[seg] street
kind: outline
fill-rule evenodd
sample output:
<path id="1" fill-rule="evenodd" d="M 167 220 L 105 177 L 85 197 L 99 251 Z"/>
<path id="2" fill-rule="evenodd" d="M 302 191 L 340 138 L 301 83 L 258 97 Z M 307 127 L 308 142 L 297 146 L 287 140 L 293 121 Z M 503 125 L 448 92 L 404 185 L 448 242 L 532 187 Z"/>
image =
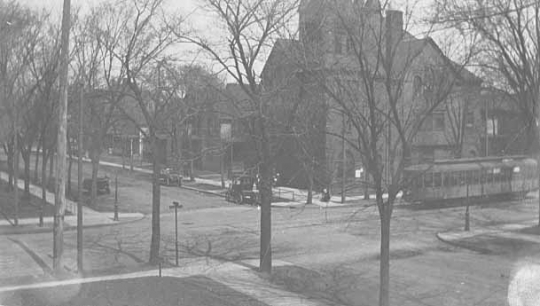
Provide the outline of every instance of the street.
<path id="1" fill-rule="evenodd" d="M 377 301 L 378 283 L 379 225 L 377 208 L 373 206 L 351 206 L 327 209 L 312 205 L 294 208 L 273 208 L 273 255 L 275 266 L 271 281 L 309 297 L 346 305 L 374 305 Z M 463 227 L 465 207 L 437 207 L 430 209 L 419 209 L 413 206 L 397 205 L 393 215 L 391 246 L 391 298 L 394 305 L 506 305 L 506 291 L 515 263 L 538 252 L 538 246 L 532 243 L 509 252 L 485 254 L 451 246 L 438 240 L 436 232 Z M 225 202 L 223 198 L 199 194 L 193 191 L 164 186 L 162 200 L 161 228 L 162 238 L 162 256 L 170 265 L 175 263 L 174 210 L 169 209 L 170 201 L 179 200 L 187 209 L 179 209 L 178 216 L 180 258 L 207 258 L 257 266 L 259 253 L 259 211 L 256 207 L 235 205 Z M 136 269 L 147 262 L 151 235 L 149 215 L 142 220 L 115 226 L 85 229 L 85 268 L 90 274 L 113 273 Z M 52 265 L 52 233 L 0 236 L 2 248 L 1 258 L 9 259 L 9 248 L 25 245 L 29 258 L 11 258 L 11 264 L 30 266 L 27 262 L 38 259 L 38 269 L 29 272 L 44 275 Z M 476 205 L 471 207 L 471 228 L 495 223 L 524 220 L 535 211 L 537 198 L 524 201 Z M 122 205 L 127 210 L 144 207 L 144 194 L 149 192 L 150 182 L 140 181 L 147 186 L 146 190 L 124 182 L 122 188 Z M 76 270 L 76 231 L 67 231 L 65 235 L 66 268 L 72 271 Z"/>

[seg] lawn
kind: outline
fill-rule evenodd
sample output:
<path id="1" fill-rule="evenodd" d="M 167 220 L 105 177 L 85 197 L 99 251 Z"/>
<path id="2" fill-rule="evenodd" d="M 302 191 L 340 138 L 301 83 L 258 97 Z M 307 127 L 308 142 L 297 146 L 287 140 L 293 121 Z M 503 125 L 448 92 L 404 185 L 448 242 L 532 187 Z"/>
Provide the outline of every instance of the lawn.
<path id="1" fill-rule="evenodd" d="M 79 285 L 73 285 L 0 293 L 0 304 L 14 306 L 66 306 L 70 305 L 87 306 L 122 306 L 126 305 L 135 306 L 167 306 L 171 305 L 200 306 L 263 306 L 267 305 L 204 276 L 193 276 L 184 278 L 162 277 L 147 277 L 87 283 Z"/>

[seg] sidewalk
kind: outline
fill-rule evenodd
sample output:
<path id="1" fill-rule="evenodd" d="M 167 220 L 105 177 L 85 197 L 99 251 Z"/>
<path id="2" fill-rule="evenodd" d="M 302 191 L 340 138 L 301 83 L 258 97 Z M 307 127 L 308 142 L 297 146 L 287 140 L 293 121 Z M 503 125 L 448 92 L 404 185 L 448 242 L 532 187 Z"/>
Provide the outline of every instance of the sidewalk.
<path id="1" fill-rule="evenodd" d="M 180 279 L 185 279 L 188 283 L 191 276 L 204 276 L 239 293 L 251 297 L 269 306 L 322 306 L 327 305 L 320 301 L 309 299 L 299 294 L 287 291 L 283 288 L 270 282 L 252 268 L 249 262 L 239 264 L 228 262 L 222 262 L 207 258 L 199 259 L 184 259 L 180 262 L 179 267 L 165 268 L 161 270 L 161 277 L 168 277 Z M 79 288 L 102 282 L 117 280 L 134 280 L 152 277 L 158 277 L 160 273 L 157 267 L 150 270 L 122 274 L 83 278 L 76 278 L 65 280 L 31 284 L 0 287 L 0 297 L 12 297 L 22 291 L 38 290 L 43 293 L 46 289 L 53 291 L 55 287 L 61 286 L 71 293 L 70 286 L 75 286 L 77 292 Z M 198 295 L 207 299 L 212 299 L 214 288 L 206 286 L 200 288 Z M 69 303 L 80 296 L 67 294 L 60 302 Z M 291 265 L 285 262 L 274 261 L 274 267 Z M 236 294 L 229 292 L 229 298 L 234 299 Z M 137 290 L 150 291 L 152 288 L 140 288 Z M 212 300 L 206 300 L 212 305 L 218 305 Z M 115 294 L 116 298 L 126 298 Z"/>
<path id="2" fill-rule="evenodd" d="M 538 226 L 538 219 L 515 223 L 501 224 L 483 227 L 475 227 L 473 224 L 470 231 L 466 231 L 462 228 L 437 233 L 436 236 L 440 240 L 451 245 L 482 253 L 490 254 L 495 253 L 503 253 L 521 246 L 529 245 L 533 244 L 540 245 L 540 229 Z"/>
<path id="3" fill-rule="evenodd" d="M 48 232 L 52 231 L 54 220 L 52 216 L 44 217 L 44 226 L 40 228 L 38 216 L 33 217 L 19 218 L 17 227 L 12 225 L 12 220 L 0 219 L 0 235 L 19 234 L 42 232 Z M 118 224 L 135 221 L 142 219 L 145 215 L 138 213 L 118 213 L 118 221 L 114 221 L 114 216 L 112 212 L 104 213 L 98 212 L 83 205 L 83 223 L 84 227 L 93 227 Z M 76 228 L 77 222 L 77 203 L 66 198 L 66 215 L 64 218 L 66 230 L 72 229 Z M 31 184 L 30 187 L 30 193 L 39 198 L 41 197 L 41 187 Z M 54 194 L 46 190 L 47 203 L 54 206 Z M 7 181 L 7 174 L 0 171 L 0 180 Z M 21 190 L 24 188 L 24 180 L 19 178 L 18 185 Z"/>

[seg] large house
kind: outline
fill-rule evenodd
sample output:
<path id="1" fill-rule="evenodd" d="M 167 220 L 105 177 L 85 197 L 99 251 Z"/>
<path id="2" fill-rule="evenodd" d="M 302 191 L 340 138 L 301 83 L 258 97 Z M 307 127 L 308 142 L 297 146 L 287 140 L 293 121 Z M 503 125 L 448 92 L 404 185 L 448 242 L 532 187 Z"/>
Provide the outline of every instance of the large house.
<path id="1" fill-rule="evenodd" d="M 342 105 L 336 102 L 336 92 L 329 93 L 328 86 L 340 87 L 340 93 L 347 91 L 355 97 L 355 103 L 363 103 L 362 97 L 366 95 L 358 84 L 364 80 L 364 74 L 376 71 L 380 54 L 392 50 L 393 71 L 403 88 L 399 98 L 400 110 L 405 116 L 413 114 L 416 109 L 430 108 L 430 103 L 436 103 L 432 112 L 421 125 L 412 143 L 411 163 L 419 163 L 439 159 L 469 157 L 510 153 L 519 153 L 519 146 L 507 146 L 515 132 L 515 115 L 501 94 L 482 88 L 482 80 L 466 69 L 449 59 L 430 37 L 416 38 L 405 30 L 402 12 L 393 10 L 383 11 L 378 0 L 357 1 L 343 0 L 302 0 L 299 9 L 299 40 L 278 40 L 271 51 L 262 73 L 262 83 L 266 90 L 276 93 L 275 108 L 284 114 L 300 100 L 307 101 L 310 110 L 324 110 L 307 114 L 317 132 L 310 134 L 308 149 L 312 153 L 307 167 L 297 142 L 292 140 L 276 163 L 276 168 L 280 173 L 283 181 L 291 185 L 306 187 L 306 175 L 310 167 L 315 169 L 316 185 L 323 185 L 342 180 L 362 179 L 365 167 L 359 154 L 342 138 L 354 140 L 356 136 L 344 116 Z M 384 88 L 381 83 L 385 78 L 376 79 L 378 71 L 373 74 L 376 99 L 385 100 Z M 381 158 L 388 161 L 392 146 L 381 146 Z M 390 141 L 397 134 L 389 127 L 384 136 Z M 363 53 L 363 65 L 358 61 L 360 49 Z"/>

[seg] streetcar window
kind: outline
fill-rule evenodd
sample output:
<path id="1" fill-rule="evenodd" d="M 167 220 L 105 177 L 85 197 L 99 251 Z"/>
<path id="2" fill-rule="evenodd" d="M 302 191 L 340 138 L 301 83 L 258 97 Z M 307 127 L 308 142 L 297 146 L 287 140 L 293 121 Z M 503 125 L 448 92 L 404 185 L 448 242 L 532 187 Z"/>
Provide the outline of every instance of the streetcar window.
<path id="1" fill-rule="evenodd" d="M 416 176 L 413 179 L 412 184 L 413 188 L 422 188 L 422 177 Z"/>
<path id="2" fill-rule="evenodd" d="M 474 181 L 474 171 L 466 171 L 466 181 L 468 185 L 476 183 Z"/>
<path id="3" fill-rule="evenodd" d="M 478 170 L 474 170 L 473 172 L 472 170 L 472 184 L 479 184 L 479 180 L 480 172 Z"/>
<path id="4" fill-rule="evenodd" d="M 488 169 L 486 172 L 485 182 L 488 183 L 492 183 L 493 181 L 493 173 L 491 169 Z"/>
<path id="5" fill-rule="evenodd" d="M 520 167 L 514 167 L 513 172 L 514 173 L 519 173 L 520 171 Z"/>
<path id="6" fill-rule="evenodd" d="M 433 173 L 425 173 L 424 176 L 424 187 L 430 188 L 428 187 L 433 187 Z"/>
<path id="7" fill-rule="evenodd" d="M 506 181 L 511 181 L 512 176 L 512 172 L 513 172 L 512 168 L 505 168 L 503 172 L 503 180 Z"/>
<path id="8" fill-rule="evenodd" d="M 493 181 L 496 182 L 500 182 L 501 180 L 501 169 L 499 168 L 494 168 L 493 171 Z"/>
<path id="9" fill-rule="evenodd" d="M 441 187 L 442 185 L 442 174 L 440 173 L 434 173 L 434 184 L 433 182 L 434 187 Z"/>
<path id="10" fill-rule="evenodd" d="M 452 173 L 452 186 L 458 186 L 459 184 L 460 177 L 460 173 L 456 172 Z"/>
<path id="11" fill-rule="evenodd" d="M 452 173 L 445 173 L 444 176 L 444 186 L 449 187 L 453 186 L 452 185 L 453 180 L 452 179 Z"/>
<path id="12" fill-rule="evenodd" d="M 460 172 L 459 175 L 459 185 L 461 186 L 465 185 L 466 181 L 466 172 Z"/>

